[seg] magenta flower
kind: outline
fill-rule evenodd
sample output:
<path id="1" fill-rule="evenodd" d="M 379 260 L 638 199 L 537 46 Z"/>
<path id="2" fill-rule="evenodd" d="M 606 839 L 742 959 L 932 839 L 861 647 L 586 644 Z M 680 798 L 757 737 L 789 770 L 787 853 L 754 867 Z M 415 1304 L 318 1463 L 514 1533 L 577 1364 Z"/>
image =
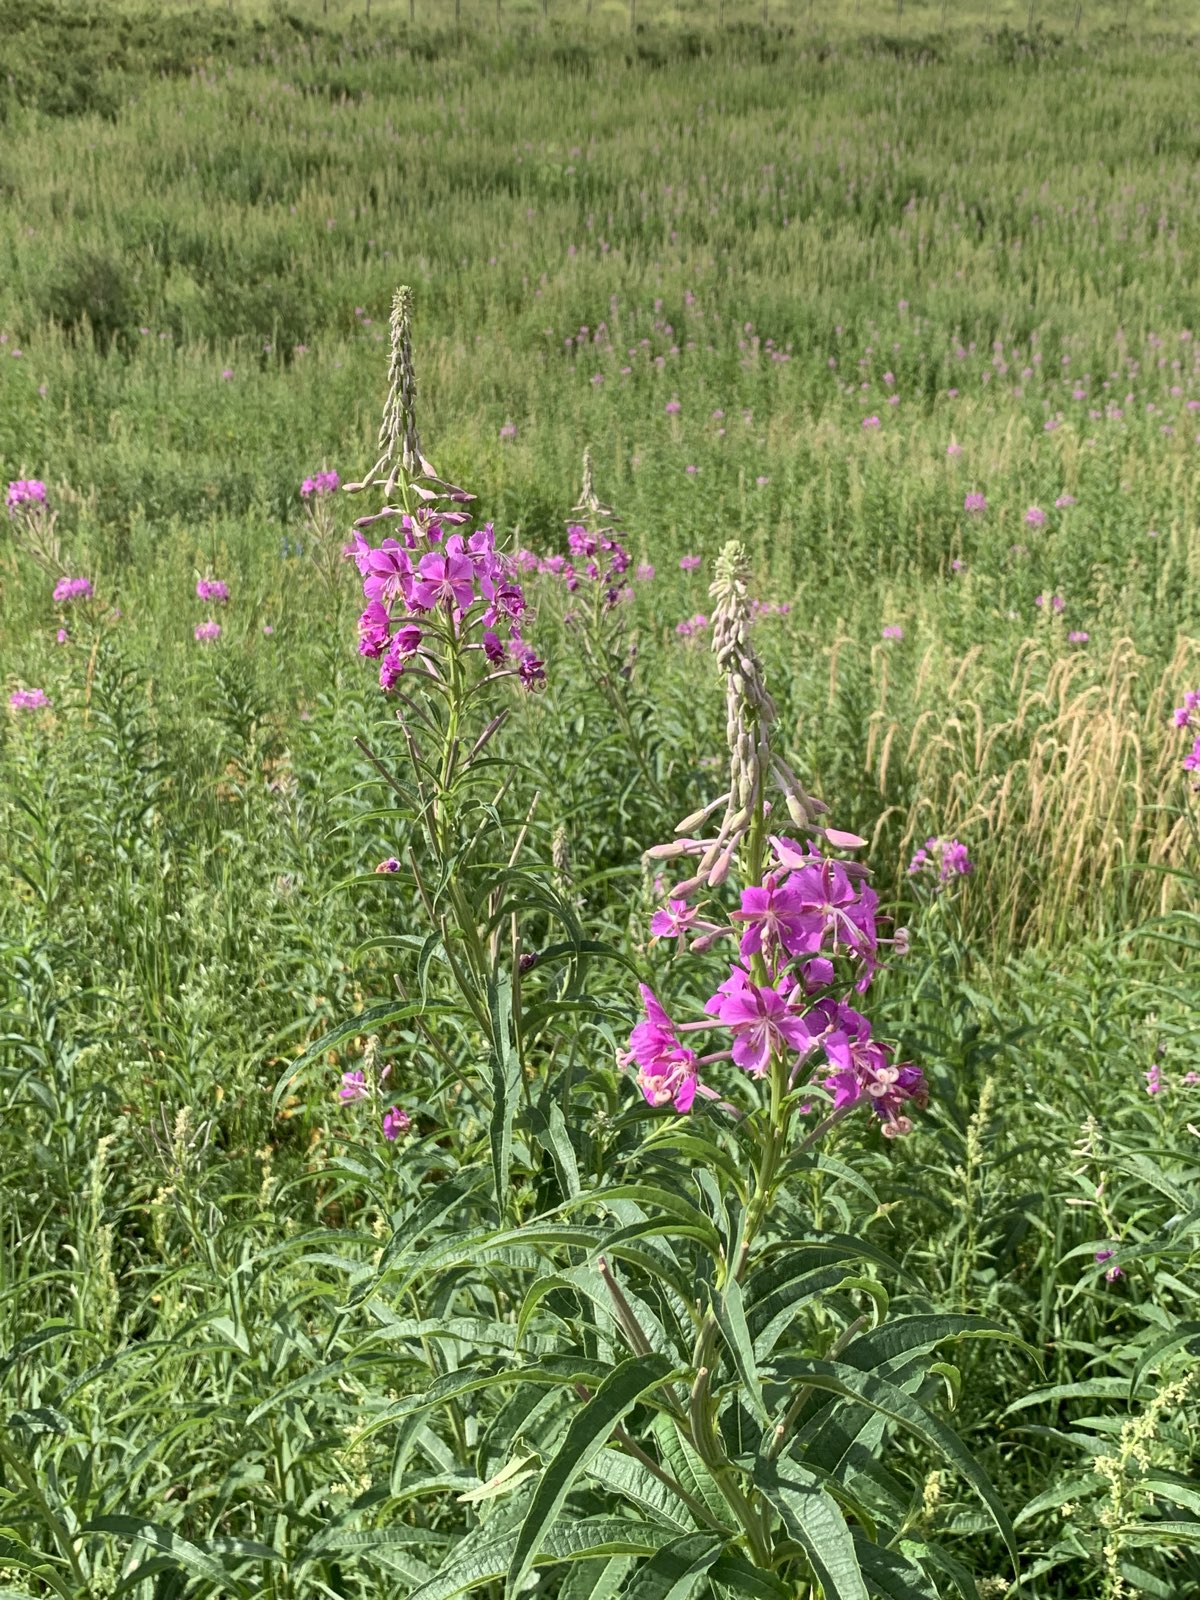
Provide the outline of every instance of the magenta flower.
<path id="1" fill-rule="evenodd" d="M 54 601 L 61 604 L 83 599 L 93 598 L 93 586 L 88 578 L 72 578 L 63 576 L 57 583 L 53 592 Z"/>
<path id="2" fill-rule="evenodd" d="M 922 1071 L 911 1064 L 894 1065 L 888 1047 L 871 1039 L 870 1023 L 847 1005 L 836 1006 L 836 1025 L 821 1041 L 826 1057 L 835 1070 L 824 1081 L 824 1086 L 833 1097 L 835 1111 L 843 1110 L 865 1098 L 874 1114 L 881 1120 L 885 1137 L 896 1137 L 911 1131 L 913 1122 L 900 1108 L 909 1102 L 922 1109 L 928 1102 L 928 1090 Z"/>
<path id="3" fill-rule="evenodd" d="M 380 665 L 380 686 L 386 692 L 390 692 L 403 673 L 407 664 L 416 653 L 422 642 L 423 637 L 421 629 L 411 623 L 399 629 L 392 641 Z"/>
<path id="4" fill-rule="evenodd" d="M 200 579 L 196 585 L 196 597 L 205 601 L 228 602 L 229 596 L 228 586 L 224 581 Z"/>
<path id="5" fill-rule="evenodd" d="M 681 404 L 678 398 L 673 398 L 665 405 L 665 411 L 667 415 L 678 415 L 681 411 Z"/>
<path id="6" fill-rule="evenodd" d="M 500 440 L 505 441 L 510 441 L 516 438 L 518 431 L 515 424 L 509 422 L 501 426 L 499 433 Z"/>
<path id="7" fill-rule="evenodd" d="M 1110 1248 L 1104 1248 L 1094 1252 L 1094 1260 L 1099 1265 L 1112 1260 L 1115 1254 L 1115 1250 Z M 1114 1265 L 1106 1269 L 1105 1276 L 1107 1282 L 1112 1283 L 1124 1276 L 1123 1269 L 1118 1265 Z"/>
<path id="8" fill-rule="evenodd" d="M 1036 528 L 1044 526 L 1046 519 L 1046 512 L 1036 505 L 1027 509 L 1024 520 L 1027 525 Z"/>
<path id="9" fill-rule="evenodd" d="M 1089 640 L 1089 632 L 1081 630 L 1073 630 L 1068 635 L 1068 642 L 1075 644 L 1086 644 Z"/>
<path id="10" fill-rule="evenodd" d="M 942 839 L 934 837 L 927 840 L 924 846 L 916 851 L 908 867 L 910 877 L 935 870 L 940 884 L 944 884 L 956 877 L 970 874 L 974 869 L 965 846 L 956 839 Z"/>
<path id="11" fill-rule="evenodd" d="M 636 570 L 636 577 L 641 582 L 648 582 L 653 580 L 655 576 L 655 567 L 648 563 L 640 563 Z"/>
<path id="12" fill-rule="evenodd" d="M 374 658 L 382 654 L 391 641 L 391 620 L 386 608 L 379 600 L 372 600 L 360 617 L 358 623 L 359 651 L 363 656 Z"/>
<path id="13" fill-rule="evenodd" d="M 1156 1096 L 1163 1092 L 1167 1086 L 1158 1063 L 1154 1063 L 1143 1074 L 1146 1081 L 1146 1093 L 1152 1096 Z"/>
<path id="14" fill-rule="evenodd" d="M 682 939 L 695 922 L 698 912 L 689 906 L 687 901 L 672 899 L 665 908 L 658 909 L 652 916 L 650 928 L 652 938 L 675 938 Z"/>
<path id="15" fill-rule="evenodd" d="M 546 675 L 544 663 L 533 650 L 527 648 L 520 658 L 517 670 L 519 679 L 526 688 L 533 689 L 540 687 L 545 683 Z"/>
<path id="16" fill-rule="evenodd" d="M 387 605 L 402 597 L 407 603 L 411 600 L 413 577 L 412 564 L 408 552 L 393 539 L 388 539 L 376 550 L 362 543 L 354 558 L 364 578 L 363 591 L 365 599 Z"/>
<path id="17" fill-rule="evenodd" d="M 882 632 L 882 638 L 886 640 L 899 641 L 903 639 L 904 635 L 902 626 L 896 625 L 888 625 L 883 627 Z"/>
<path id="18" fill-rule="evenodd" d="M 648 1104 L 655 1107 L 671 1104 L 681 1115 L 691 1110 L 698 1088 L 695 1054 L 680 1043 L 675 1026 L 651 990 L 645 985 L 639 985 L 646 1016 L 631 1032 L 628 1051 L 617 1058 L 623 1067 L 636 1062 L 638 1084 Z"/>
<path id="19" fill-rule="evenodd" d="M 215 642 L 221 635 L 222 630 L 220 624 L 210 619 L 197 625 L 194 629 L 194 638 L 196 642 L 207 643 Z"/>
<path id="20" fill-rule="evenodd" d="M 338 1097 L 340 1101 L 346 1103 L 364 1100 L 368 1098 L 370 1092 L 363 1070 L 345 1071 L 341 1076 L 341 1087 Z"/>
<path id="21" fill-rule="evenodd" d="M 329 495 L 338 489 L 340 481 L 338 473 L 331 470 L 319 472 L 303 480 L 300 492 L 302 498 L 307 499 Z"/>
<path id="22" fill-rule="evenodd" d="M 747 887 L 742 891 L 740 910 L 731 913 L 731 920 L 744 925 L 739 947 L 744 962 L 757 953 L 770 963 L 779 951 L 793 952 L 801 949 L 808 927 L 807 909 L 803 898 L 786 882 L 781 884 L 774 873 L 768 873 L 760 886 Z"/>
<path id="23" fill-rule="evenodd" d="M 679 565 L 681 571 L 691 571 L 699 569 L 702 564 L 702 559 L 699 555 L 689 554 L 680 558 Z"/>
<path id="24" fill-rule="evenodd" d="M 51 703 L 43 690 L 39 688 L 27 690 L 14 690 L 10 696 L 9 703 L 12 710 L 38 710 L 48 707 Z"/>
<path id="25" fill-rule="evenodd" d="M 466 610 L 475 598 L 473 565 L 469 558 L 461 555 L 431 551 L 420 558 L 412 585 L 411 604 L 425 610 L 432 610 L 441 605 L 454 609 Z"/>
<path id="26" fill-rule="evenodd" d="M 865 430 L 874 430 L 881 428 L 881 420 L 876 414 L 863 418 L 861 426 Z"/>
<path id="27" fill-rule="evenodd" d="M 1056 509 L 1065 509 L 1075 505 L 1077 500 L 1071 494 L 1063 494 L 1056 498 L 1055 505 Z"/>
<path id="28" fill-rule="evenodd" d="M 790 1008 L 787 998 L 773 986 L 754 984 L 742 968 L 734 967 L 730 977 L 707 1003 L 705 1009 L 730 1031 L 733 1037 L 732 1056 L 735 1063 L 752 1076 L 761 1077 L 767 1071 L 773 1050 L 806 1053 L 815 1040 L 806 1018 Z"/>
<path id="29" fill-rule="evenodd" d="M 981 514 L 987 511 L 987 501 L 985 496 L 977 491 L 965 495 L 963 507 L 965 513 L 972 514 Z"/>
<path id="30" fill-rule="evenodd" d="M 70 639 L 69 631 L 64 628 L 59 628 L 56 634 L 56 643 L 60 645 L 64 645 L 68 643 Z"/>
<path id="31" fill-rule="evenodd" d="M 384 1138 L 390 1142 L 395 1142 L 401 1134 L 406 1133 L 411 1128 L 411 1118 L 404 1110 L 395 1106 L 387 1108 L 382 1118 L 381 1128 Z"/>
<path id="32" fill-rule="evenodd" d="M 15 515 L 22 506 L 28 507 L 46 504 L 46 488 L 44 483 L 39 480 L 15 480 L 8 483 L 6 495 L 6 505 L 10 515 Z"/>
<path id="33" fill-rule="evenodd" d="M 956 440 L 952 439 L 948 445 L 946 451 L 946 456 L 952 459 L 958 457 L 962 452 L 962 446 Z"/>

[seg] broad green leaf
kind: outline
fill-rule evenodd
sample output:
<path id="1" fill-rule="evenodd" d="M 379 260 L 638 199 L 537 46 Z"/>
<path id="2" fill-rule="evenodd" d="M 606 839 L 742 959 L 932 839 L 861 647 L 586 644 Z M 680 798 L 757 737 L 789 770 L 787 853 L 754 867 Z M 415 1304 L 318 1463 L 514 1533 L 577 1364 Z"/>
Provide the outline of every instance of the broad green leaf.
<path id="1" fill-rule="evenodd" d="M 212 1556 L 168 1527 L 133 1516 L 121 1515 L 106 1515 L 94 1519 L 83 1526 L 82 1533 L 106 1533 L 144 1543 L 159 1551 L 192 1576 L 217 1583 L 222 1592 L 234 1591 L 244 1595 L 245 1589 L 233 1580 L 226 1567 Z"/>
<path id="2" fill-rule="evenodd" d="M 508 1588 L 516 1593 L 579 1474 L 607 1443 L 614 1427 L 643 1396 L 665 1382 L 676 1368 L 667 1356 L 656 1353 L 643 1357 L 630 1357 L 611 1371 L 573 1419 L 563 1441 L 539 1482 L 519 1535 L 508 1571 Z"/>
<path id="3" fill-rule="evenodd" d="M 608 1558 L 601 1557 L 583 1560 L 572 1567 L 561 1589 L 559 1600 L 612 1600 L 619 1590 L 633 1563 L 633 1558 L 626 1555 Z"/>
<path id="4" fill-rule="evenodd" d="M 682 1533 L 694 1531 L 696 1518 L 683 1501 L 638 1461 L 618 1450 L 605 1449 L 598 1452 L 586 1469 L 586 1474 L 630 1502 L 643 1513 L 669 1524 Z"/>
<path id="5" fill-rule="evenodd" d="M 763 1399 L 762 1388 L 743 1305 L 742 1290 L 736 1278 L 729 1276 L 720 1294 L 713 1294 L 712 1309 L 741 1381 L 743 1391 L 760 1423 L 765 1427 L 769 1422 L 769 1416 Z"/>
<path id="6" fill-rule="evenodd" d="M 488 979 L 487 1000 L 491 1024 L 492 1046 L 489 1068 L 492 1108 L 490 1127 L 491 1156 L 496 1208 L 499 1217 L 505 1217 L 509 1204 L 508 1184 L 512 1147 L 512 1134 L 521 1082 L 521 1064 L 512 1042 L 511 1012 L 512 1008 L 511 976 L 506 972 Z"/>
<path id="7" fill-rule="evenodd" d="M 839 1363 L 789 1357 L 779 1363 L 779 1374 L 799 1379 L 814 1387 L 861 1401 L 910 1430 L 938 1451 L 961 1472 L 980 1497 L 1006 1544 L 1016 1566 L 1017 1561 L 1016 1544 L 1011 1522 L 987 1476 L 956 1433 L 932 1414 L 914 1397 L 896 1384 Z"/>
<path id="8" fill-rule="evenodd" d="M 554 1528 L 544 1539 L 532 1565 L 568 1561 L 581 1561 L 603 1556 L 649 1556 L 679 1536 L 666 1527 L 610 1517 L 581 1520 Z M 434 1577 L 407 1596 L 407 1600 L 449 1600 L 480 1585 L 503 1578 L 515 1555 L 519 1534 L 509 1533 L 460 1547 L 461 1557 L 442 1568 Z"/>
<path id="9" fill-rule="evenodd" d="M 789 1535 L 804 1551 L 827 1600 L 869 1600 L 851 1532 L 838 1505 L 816 1478 L 792 1461 L 769 1462 L 760 1459 L 754 1470 L 755 1482 L 781 1518 Z"/>
<path id="10" fill-rule="evenodd" d="M 536 1366 L 514 1367 L 508 1364 L 480 1366 L 460 1369 L 435 1380 L 427 1389 L 386 1405 L 382 1411 L 353 1436 L 355 1444 L 403 1418 L 455 1400 L 473 1392 L 506 1383 L 543 1383 L 558 1387 L 584 1383 L 590 1385 L 602 1382 L 612 1372 L 604 1363 L 588 1362 L 585 1358 L 561 1357 L 541 1361 Z"/>
<path id="11" fill-rule="evenodd" d="M 1200 1322 L 1185 1321 L 1161 1335 L 1140 1357 L 1129 1380 L 1128 1392 L 1131 1402 L 1145 1372 L 1164 1356 L 1175 1349 L 1195 1343 L 1200 1347 Z M 1188 1351 L 1194 1355 L 1197 1351 Z"/>
<path id="12" fill-rule="evenodd" d="M 722 1551 L 725 1541 L 719 1536 L 697 1532 L 688 1534 L 662 1549 L 636 1571 L 623 1592 L 622 1600 L 688 1600 Z"/>
<path id="13" fill-rule="evenodd" d="M 869 1592 L 888 1600 L 938 1600 L 936 1590 L 920 1567 L 897 1550 L 882 1547 L 855 1533 L 854 1543 L 861 1570 Z"/>

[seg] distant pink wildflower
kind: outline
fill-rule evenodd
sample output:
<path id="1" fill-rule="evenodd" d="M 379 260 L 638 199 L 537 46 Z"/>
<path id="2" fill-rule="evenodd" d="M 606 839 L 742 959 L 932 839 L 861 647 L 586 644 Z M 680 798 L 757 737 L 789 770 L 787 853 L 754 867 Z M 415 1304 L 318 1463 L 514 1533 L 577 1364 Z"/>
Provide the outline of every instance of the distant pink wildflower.
<path id="1" fill-rule="evenodd" d="M 9 703 L 12 710 L 36 710 L 48 707 L 50 702 L 44 691 L 39 688 L 27 690 L 15 690 L 10 696 Z"/>
<path id="2" fill-rule="evenodd" d="M 53 600 L 60 604 L 69 603 L 82 599 L 90 599 L 93 595 L 93 586 L 88 578 L 78 578 L 62 577 L 53 590 Z"/>

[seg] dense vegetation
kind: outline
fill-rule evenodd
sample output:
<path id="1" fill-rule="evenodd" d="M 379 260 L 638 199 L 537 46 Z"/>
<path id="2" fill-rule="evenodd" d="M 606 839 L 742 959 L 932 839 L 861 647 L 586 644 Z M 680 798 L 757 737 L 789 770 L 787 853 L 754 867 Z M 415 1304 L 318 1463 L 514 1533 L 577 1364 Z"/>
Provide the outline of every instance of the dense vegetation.
<path id="1" fill-rule="evenodd" d="M 141 12 L 0 2 L 0 483 L 45 484 L 0 523 L 0 1595 L 450 1595 L 463 1589 L 591 1596 L 1016 1594 L 1003 1517 L 1015 1519 L 1024 1593 L 1044 1600 L 1200 1593 L 1197 978 L 1196 799 L 1174 710 L 1200 683 L 1197 43 L 1159 6 L 1130 32 L 1119 5 L 945 18 L 940 3 L 826 21 L 799 4 L 765 31 L 740 14 L 719 34 L 699 12 L 627 35 L 615 7 L 584 31 L 528 8 L 485 35 L 323 10 Z M 746 550 L 778 750 L 862 848 L 884 915 L 907 929 L 862 1005 L 931 1091 L 903 1139 L 853 1115 L 790 1172 L 740 1301 L 723 1272 L 744 1223 L 733 1197 L 760 1125 L 749 1083 L 718 1083 L 748 1116 L 647 1106 L 615 1059 L 638 1017 L 639 978 L 684 1014 L 728 968 L 648 935 L 662 891 L 642 853 L 717 794 L 730 755 L 709 585 L 730 539 Z M 300 486 L 321 471 L 369 475 L 388 370 L 392 291 L 410 282 L 422 447 L 526 565 L 521 578 L 545 687 L 489 683 L 471 726 L 506 713 L 473 767 L 453 705 L 417 681 L 406 740 L 355 637 L 362 582 L 339 550 L 368 504 Z M 720 1471 L 671 1434 L 671 1330 L 692 1290 L 716 1320 Z M 748 1434 L 786 1372 L 803 1375 L 792 1468 L 848 1532 L 831 1566 Z M 613 528 L 631 560 L 612 608 L 555 572 L 577 519 Z M 724 1539 L 721 1473 L 745 1472 L 788 1535 Z M 597 1392 L 632 1382 L 620 1357 L 645 1359 L 617 1432 L 580 1447 Z M 974 869 L 944 882 L 907 866 L 929 837 L 963 843 Z M 655 1350 L 644 1355 L 595 1264 L 607 1250 Z M 616 524 L 579 499 L 583 448 Z M 91 596 L 53 598 L 62 577 L 88 578 Z M 558 1471 L 566 1499 L 538 1533 Z"/>

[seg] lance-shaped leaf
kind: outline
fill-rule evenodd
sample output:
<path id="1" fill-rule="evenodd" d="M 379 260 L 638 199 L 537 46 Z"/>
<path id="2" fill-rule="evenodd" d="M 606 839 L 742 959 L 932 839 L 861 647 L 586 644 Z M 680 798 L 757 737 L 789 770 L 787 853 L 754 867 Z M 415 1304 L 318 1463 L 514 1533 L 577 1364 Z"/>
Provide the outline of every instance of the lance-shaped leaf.
<path id="1" fill-rule="evenodd" d="M 490 1133 L 493 1177 L 497 1212 L 503 1218 L 507 1210 L 509 1169 L 511 1160 L 513 1123 L 516 1115 L 521 1076 L 520 1060 L 513 1046 L 511 1023 L 512 998 L 511 975 L 502 974 L 489 980 L 487 995 L 492 1037 L 492 1049 L 489 1065 L 492 1106 Z"/>
<path id="2" fill-rule="evenodd" d="M 754 1480 L 781 1518 L 789 1535 L 804 1551 L 827 1600 L 868 1600 L 868 1593 L 855 1550 L 852 1534 L 838 1505 L 814 1476 L 793 1461 L 769 1462 L 761 1460 L 755 1465 Z"/>
<path id="3" fill-rule="evenodd" d="M 955 1432 L 926 1409 L 916 1398 L 893 1383 L 841 1363 L 788 1357 L 777 1364 L 780 1375 L 797 1378 L 814 1388 L 860 1401 L 908 1429 L 934 1448 L 968 1480 L 986 1507 L 1005 1542 L 1015 1566 L 1017 1562 L 1016 1542 L 1011 1522 L 987 1476 Z"/>
<path id="4" fill-rule="evenodd" d="M 666 1527 L 620 1518 L 591 1518 L 566 1524 L 546 1534 L 530 1564 L 590 1560 L 601 1556 L 650 1555 L 679 1536 Z M 406 1600 L 453 1600 L 456 1596 L 503 1577 L 510 1566 L 520 1535 L 510 1533 L 459 1546 L 459 1556 L 408 1596 Z"/>
<path id="5" fill-rule="evenodd" d="M 665 1382 L 675 1370 L 673 1362 L 663 1354 L 629 1357 L 610 1373 L 572 1421 L 562 1442 L 539 1483 L 521 1529 L 508 1571 L 509 1592 L 517 1593 L 536 1556 L 545 1535 L 549 1531 L 575 1481 L 610 1438 L 613 1429 L 643 1396 Z"/>
<path id="6" fill-rule="evenodd" d="M 95 1518 L 80 1531 L 106 1533 L 144 1543 L 160 1552 L 175 1565 L 194 1577 L 216 1583 L 221 1593 L 245 1594 L 245 1588 L 234 1581 L 226 1567 L 212 1555 L 189 1541 L 173 1529 L 134 1516 L 122 1515 L 109 1515 Z M 273 1559 L 280 1559 L 276 1553 L 272 1552 Z"/>
<path id="7" fill-rule="evenodd" d="M 705 1533 L 691 1533 L 668 1544 L 637 1570 L 625 1589 L 622 1600 L 688 1600 L 723 1550 L 724 1541 L 720 1537 Z"/>

